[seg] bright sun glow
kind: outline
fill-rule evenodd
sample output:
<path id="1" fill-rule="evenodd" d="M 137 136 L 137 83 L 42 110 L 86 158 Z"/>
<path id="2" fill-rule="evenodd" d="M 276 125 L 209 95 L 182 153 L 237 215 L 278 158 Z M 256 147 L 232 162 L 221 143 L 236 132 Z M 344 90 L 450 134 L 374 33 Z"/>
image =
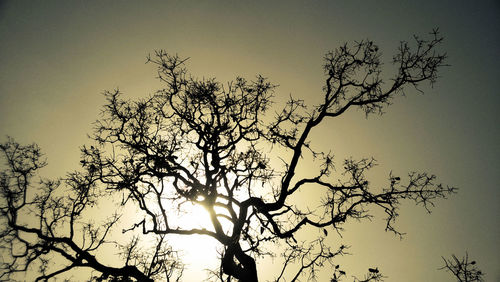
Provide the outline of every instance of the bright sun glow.
<path id="1" fill-rule="evenodd" d="M 170 235 L 168 243 L 176 250 L 180 251 L 183 262 L 187 265 L 183 275 L 183 281 L 196 281 L 206 274 L 204 270 L 209 269 L 213 270 L 218 268 L 218 262 L 217 258 L 218 254 L 217 250 L 221 248 L 221 244 L 213 238 L 205 235 Z M 182 214 L 173 217 L 177 220 L 172 222 L 173 226 L 178 226 L 183 229 L 199 228 L 200 229 L 204 228 L 208 230 L 213 230 L 211 223 L 209 214 L 205 208 L 201 205 L 188 202 L 182 205 Z"/>
<path id="2" fill-rule="evenodd" d="M 166 238 L 166 243 L 171 246 L 174 250 L 179 252 L 179 256 L 185 265 L 182 281 L 198 281 L 207 274 L 206 270 L 218 271 L 220 267 L 220 255 L 224 246 L 214 238 L 207 235 L 193 234 L 189 235 L 169 234 Z M 175 189 L 164 189 L 162 195 L 161 205 L 165 212 L 168 223 L 168 227 L 172 230 L 178 229 L 187 231 L 195 229 L 202 230 L 215 231 L 209 212 L 202 203 L 205 199 L 202 195 L 198 195 L 195 200 L 189 200 L 185 198 L 180 198 Z M 227 200 L 220 196 L 213 208 L 225 234 L 231 236 L 233 225 L 230 219 L 230 214 L 227 208 Z M 150 201 L 152 207 L 158 204 L 153 195 Z M 237 213 L 239 212 L 238 207 L 233 204 L 232 209 Z M 162 214 L 161 209 L 158 205 L 156 212 L 158 215 Z M 162 225 L 163 216 L 159 216 L 158 223 Z M 169 188 L 170 183 L 167 181 L 162 184 Z M 224 195 L 224 189 L 220 188 L 219 194 Z M 228 179 L 232 181 L 230 174 Z M 238 194 L 234 196 L 242 196 Z"/>

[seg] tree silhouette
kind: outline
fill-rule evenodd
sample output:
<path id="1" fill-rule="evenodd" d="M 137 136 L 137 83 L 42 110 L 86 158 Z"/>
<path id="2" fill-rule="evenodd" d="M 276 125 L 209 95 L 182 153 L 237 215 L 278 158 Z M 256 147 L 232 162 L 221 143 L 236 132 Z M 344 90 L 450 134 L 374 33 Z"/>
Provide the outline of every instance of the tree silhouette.
<path id="1" fill-rule="evenodd" d="M 0 206 L 2 225 L 1 247 L 5 251 L 1 263 L 1 279 L 10 279 L 16 272 L 39 271 L 38 280 L 45 280 L 74 269 L 87 268 L 92 270 L 90 280 L 125 281 L 179 280 L 182 274 L 183 267 L 178 254 L 169 245 L 176 237 L 196 234 L 212 238 L 221 244 L 220 268 L 211 272 L 213 279 L 248 281 L 258 281 L 256 258 L 273 255 L 272 246 L 279 246 L 284 262 L 276 277 L 279 282 L 285 277 L 315 279 L 318 268 L 330 264 L 334 270 L 332 282 L 347 276 L 332 260 L 345 253 L 346 245 L 335 249 L 323 240 L 331 230 L 339 232 L 348 220 L 369 218 L 375 208 L 386 213 L 386 230 L 401 234 L 393 226 L 402 200 L 411 200 L 429 210 L 435 200 L 455 192 L 455 188 L 436 184 L 434 174 L 410 172 L 407 179 L 390 174 L 387 185 L 382 189 L 373 188 L 365 175 L 377 162 L 371 158 L 344 160 L 340 168 L 334 168 L 334 154 L 315 151 L 310 135 L 318 126 L 355 108 L 360 109 L 367 115 L 380 114 L 393 98 L 403 95 L 408 87 L 418 88 L 424 82 L 434 83 L 438 77 L 438 69 L 445 65 L 446 56 L 436 50 L 443 38 L 435 30 L 429 39 L 414 38 L 414 43 L 402 42 L 392 60 L 397 71 L 391 79 L 382 79 L 379 48 L 372 41 L 366 40 L 342 46 L 324 56 L 325 83 L 322 102 L 310 108 L 305 102 L 291 97 L 281 111 L 270 111 L 276 86 L 260 75 L 252 82 L 241 78 L 224 85 L 213 79 L 197 79 L 190 76 L 185 66 L 186 59 L 159 50 L 147 60 L 157 68 L 158 78 L 165 84 L 165 88 L 146 98 L 133 101 L 123 99 L 118 90 L 105 92 L 106 102 L 91 138 L 94 145 L 82 147 L 81 164 L 83 168 L 59 180 L 33 180 L 39 169 L 45 165 L 39 149 L 36 145 L 23 146 L 10 139 L 0 146 L 5 162 L 1 177 L 1 193 Z M 189 212 L 189 205 L 201 205 L 211 218 L 203 227 L 190 227 L 175 219 L 181 212 Z M 116 212 L 102 224 L 89 220 L 86 211 L 98 207 L 104 199 L 116 200 Z M 322 207 L 299 207 L 293 197 L 313 185 L 322 191 Z M 98 254 L 111 244 L 120 250 L 119 266 L 107 264 Z M 305 228 L 317 228 L 323 233 L 309 243 L 295 239 L 298 231 Z M 306 157 L 312 158 L 318 168 L 316 174 L 301 178 L 298 172 Z M 120 220 L 120 213 L 126 205 L 133 205 L 138 211 L 139 220 L 133 222 Z M 377 281 L 383 278 L 377 268 L 370 268 L 366 277 L 356 281 Z M 156 244 L 141 245 L 141 237 L 154 238 Z M 52 257 L 60 257 L 60 262 L 56 266 L 51 262 Z M 131 235 L 126 243 L 118 237 Z"/>
<path id="2" fill-rule="evenodd" d="M 483 277 L 484 273 L 478 269 L 476 261 L 470 261 L 467 252 L 463 258 L 459 259 L 453 254 L 451 259 L 443 258 L 445 265 L 439 269 L 444 269 L 452 273 L 458 282 L 480 282 L 484 281 Z"/>

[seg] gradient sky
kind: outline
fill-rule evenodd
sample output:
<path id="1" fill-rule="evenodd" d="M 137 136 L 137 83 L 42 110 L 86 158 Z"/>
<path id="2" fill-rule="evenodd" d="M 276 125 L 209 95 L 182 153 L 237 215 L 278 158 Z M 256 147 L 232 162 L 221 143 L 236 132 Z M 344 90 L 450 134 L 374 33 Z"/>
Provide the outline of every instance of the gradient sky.
<path id="1" fill-rule="evenodd" d="M 109 1 L 0 1 L 0 136 L 10 135 L 21 143 L 36 142 L 42 147 L 49 161 L 45 174 L 56 177 L 78 167 L 79 147 L 84 144 L 104 101 L 101 92 L 119 87 L 129 98 L 145 96 L 159 88 L 153 66 L 144 64 L 147 54 L 158 48 L 190 58 L 188 66 L 197 77 L 215 77 L 223 82 L 242 76 L 250 79 L 260 73 L 279 85 L 276 94 L 278 101 L 291 94 L 313 102 L 321 98 L 324 79 L 321 66 L 323 55 L 343 42 L 370 38 L 380 45 L 387 66 L 400 40 L 410 40 L 413 34 L 425 35 L 438 26 L 445 39 L 442 49 L 448 53 L 450 66 L 440 72 L 441 77 L 434 88 L 424 87 L 425 95 L 409 91 L 407 97 L 395 100 L 385 115 L 365 119 L 363 113 L 354 111 L 337 120 L 332 120 L 315 135 L 319 148 L 332 149 L 338 158 L 373 156 L 381 163 L 373 172 L 375 178 L 386 179 L 390 170 L 402 175 L 409 171 L 428 171 L 437 175 L 440 182 L 460 188 L 459 194 L 438 203 L 431 215 L 409 203 L 402 208 L 398 226 L 407 234 L 403 240 L 383 231 L 384 225 L 379 217 L 368 223 L 355 223 L 348 226 L 343 239 L 330 235 L 332 243 L 345 242 L 350 245 L 352 255 L 341 260 L 355 274 L 361 275 L 372 265 L 378 266 L 390 281 L 454 281 L 449 274 L 437 270 L 442 264 L 441 256 L 469 254 L 486 274 L 486 281 L 500 281 L 500 186 L 500 133 L 499 118 L 500 94 L 498 89 L 500 46 L 500 5 L 498 1 L 274 1 Z"/>

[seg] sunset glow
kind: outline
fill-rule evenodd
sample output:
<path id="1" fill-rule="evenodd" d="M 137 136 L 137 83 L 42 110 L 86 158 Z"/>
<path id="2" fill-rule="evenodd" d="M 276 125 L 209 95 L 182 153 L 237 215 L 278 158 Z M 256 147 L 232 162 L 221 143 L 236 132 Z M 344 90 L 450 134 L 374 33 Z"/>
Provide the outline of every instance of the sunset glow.
<path id="1" fill-rule="evenodd" d="M 343 282 L 380 272 L 389 281 L 456 281 L 443 267 L 446 258 L 466 258 L 484 273 L 485 281 L 500 281 L 500 188 L 500 124 L 498 87 L 500 48 L 500 4 L 496 1 L 297 1 L 74 1 L 52 0 L 48 1 L 0 1 L 0 162 L 0 269 L 12 269 L 12 276 L 0 276 L 0 280 L 31 281 L 47 270 L 65 272 L 43 279 L 79 281 L 93 278 L 106 281 L 119 272 L 164 281 L 169 255 L 179 253 L 172 262 L 186 265 L 180 281 L 219 281 L 212 274 L 222 269 L 222 257 L 229 252 L 226 268 L 243 273 L 255 265 L 259 281 L 291 281 L 300 268 L 318 257 L 317 281 L 331 281 L 333 274 L 346 273 Z M 19 271 L 29 258 L 19 250 L 29 249 L 23 238 L 32 242 L 34 263 Z M 100 266 L 88 267 L 95 259 L 116 272 Z M 312 276 L 300 274 L 297 281 L 312 281 Z M 59 238 L 53 242 L 43 241 L 51 236 Z M 11 255 L 12 245 L 20 258 Z M 78 265 L 65 273 L 67 265 Z"/>

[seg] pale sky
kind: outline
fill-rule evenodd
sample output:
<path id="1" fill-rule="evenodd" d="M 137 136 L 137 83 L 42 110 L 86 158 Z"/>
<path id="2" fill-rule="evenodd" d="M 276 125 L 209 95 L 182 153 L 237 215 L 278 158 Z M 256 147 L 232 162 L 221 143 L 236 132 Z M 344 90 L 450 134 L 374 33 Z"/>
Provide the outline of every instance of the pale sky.
<path id="1" fill-rule="evenodd" d="M 431 215 L 409 203 L 401 209 L 398 227 L 407 234 L 402 241 L 385 231 L 381 216 L 370 222 L 351 223 L 341 238 L 333 234 L 328 238 L 334 244 L 345 243 L 351 246 L 352 255 L 342 258 L 342 264 L 361 276 L 372 264 L 380 268 L 390 281 L 455 281 L 447 272 L 437 270 L 442 264 L 441 256 L 464 255 L 466 250 L 486 274 L 486 281 L 500 281 L 500 186 L 500 135 L 499 116 L 500 94 L 498 89 L 500 46 L 500 5 L 498 1 L 183 1 L 109 1 L 0 1 L 0 134 L 2 143 L 7 134 L 22 143 L 38 142 L 50 162 L 45 174 L 56 178 L 78 167 L 79 147 L 85 143 L 104 101 L 101 92 L 119 87 L 130 98 L 147 96 L 160 87 L 153 66 L 145 64 L 147 54 L 159 48 L 189 58 L 188 68 L 198 77 L 215 77 L 223 83 L 240 75 L 250 79 L 261 73 L 279 86 L 276 92 L 278 102 L 293 94 L 313 103 L 321 97 L 324 80 L 321 66 L 323 55 L 343 43 L 369 38 L 379 44 L 387 68 L 400 40 L 411 40 L 413 33 L 424 36 L 438 26 L 445 39 L 442 49 L 448 53 L 450 66 L 440 72 L 440 78 L 434 88 L 424 87 L 425 95 L 409 91 L 407 97 L 395 100 L 384 116 L 372 116 L 366 119 L 362 113 L 354 111 L 325 125 L 315 136 L 319 147 L 336 152 L 338 163 L 345 157 L 375 157 L 380 164 L 373 172 L 375 178 L 385 179 L 390 171 L 403 175 L 410 171 L 426 171 L 436 174 L 440 182 L 460 188 L 459 194 L 438 202 Z M 273 278 L 261 272 L 261 281 Z"/>

